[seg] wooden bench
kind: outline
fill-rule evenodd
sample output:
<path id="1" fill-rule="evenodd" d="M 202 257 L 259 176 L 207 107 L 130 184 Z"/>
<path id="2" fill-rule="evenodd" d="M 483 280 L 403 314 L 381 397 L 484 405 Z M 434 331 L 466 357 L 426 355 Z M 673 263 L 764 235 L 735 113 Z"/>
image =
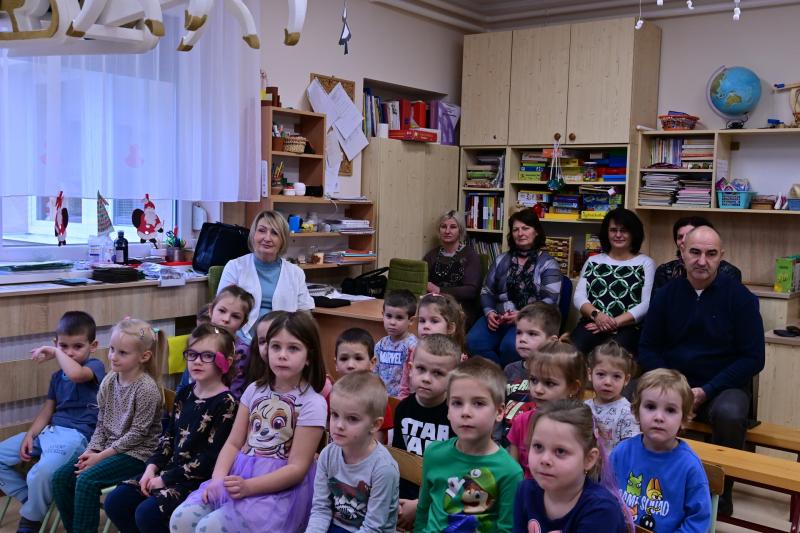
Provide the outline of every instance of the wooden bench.
<path id="1" fill-rule="evenodd" d="M 726 477 L 739 482 L 791 495 L 790 514 L 791 533 L 798 533 L 798 523 L 800 519 L 800 463 L 760 454 L 710 444 L 700 441 L 684 439 L 703 462 L 721 466 Z M 737 518 L 720 516 L 718 520 L 762 532 L 777 533 L 782 531 L 776 529 Z"/>
<path id="2" fill-rule="evenodd" d="M 800 429 L 776 424 L 768 422 L 761 422 L 759 425 L 747 431 L 746 440 L 750 444 L 762 446 L 773 449 L 793 453 L 798 456 L 798 461 L 800 461 Z M 701 422 L 691 421 L 686 425 L 686 429 L 707 435 L 711 435 L 711 426 Z"/>

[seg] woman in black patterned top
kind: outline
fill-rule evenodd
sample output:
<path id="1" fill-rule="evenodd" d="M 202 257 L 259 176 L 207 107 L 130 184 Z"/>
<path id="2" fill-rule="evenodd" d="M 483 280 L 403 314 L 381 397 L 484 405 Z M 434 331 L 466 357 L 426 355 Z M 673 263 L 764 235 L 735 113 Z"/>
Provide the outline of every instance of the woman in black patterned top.
<path id="1" fill-rule="evenodd" d="M 476 319 L 478 311 L 478 299 L 481 283 L 481 269 L 480 258 L 473 248 L 466 242 L 466 232 L 462 213 L 452 210 L 443 214 L 439 220 L 439 233 L 440 245 L 427 253 L 422 259 L 428 263 L 429 280 L 427 286 L 428 292 L 433 294 L 446 293 L 454 297 L 461 305 L 466 315 L 466 328 L 468 329 Z"/>
<path id="2" fill-rule="evenodd" d="M 234 340 L 226 330 L 207 324 L 197 327 L 190 335 L 184 357 L 194 383 L 179 392 L 166 427 L 142 477 L 119 485 L 105 500 L 106 514 L 122 533 L 137 532 L 168 532 L 170 516 L 175 508 L 204 481 L 210 478 L 219 452 L 231 431 L 237 408 L 237 402 L 229 390 L 231 364 L 234 359 Z"/>

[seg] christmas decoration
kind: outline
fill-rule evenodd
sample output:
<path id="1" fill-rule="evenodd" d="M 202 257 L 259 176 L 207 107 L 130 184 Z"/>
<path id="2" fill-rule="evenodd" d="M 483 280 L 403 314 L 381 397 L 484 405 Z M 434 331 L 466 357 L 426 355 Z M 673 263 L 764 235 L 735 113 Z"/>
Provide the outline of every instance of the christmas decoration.
<path id="1" fill-rule="evenodd" d="M 55 201 L 54 232 L 58 240 L 58 246 L 66 245 L 66 233 L 68 222 L 68 210 L 63 205 L 63 191 L 60 191 Z"/>
<path id="2" fill-rule="evenodd" d="M 140 238 L 141 243 L 150 242 L 158 248 L 158 239 L 160 239 L 164 231 L 162 222 L 155 210 L 155 206 L 149 197 L 148 193 L 143 200 L 144 204 L 144 210 L 139 209 L 135 209 L 132 214 L 132 225 L 137 228 L 137 233 Z"/>
<path id="3" fill-rule="evenodd" d="M 97 235 L 99 236 L 108 234 L 113 232 L 114 228 L 111 219 L 107 210 L 109 203 L 101 194 L 98 189 L 97 196 Z"/>

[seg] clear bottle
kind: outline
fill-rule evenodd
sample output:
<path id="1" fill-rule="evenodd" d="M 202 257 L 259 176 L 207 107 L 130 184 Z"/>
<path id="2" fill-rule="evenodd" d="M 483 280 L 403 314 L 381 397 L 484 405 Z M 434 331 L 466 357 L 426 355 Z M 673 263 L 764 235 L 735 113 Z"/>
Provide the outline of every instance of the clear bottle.
<path id="1" fill-rule="evenodd" d="M 118 237 L 114 243 L 115 251 L 115 255 L 114 262 L 118 264 L 128 264 L 128 241 L 124 237 L 124 231 L 118 231 Z"/>

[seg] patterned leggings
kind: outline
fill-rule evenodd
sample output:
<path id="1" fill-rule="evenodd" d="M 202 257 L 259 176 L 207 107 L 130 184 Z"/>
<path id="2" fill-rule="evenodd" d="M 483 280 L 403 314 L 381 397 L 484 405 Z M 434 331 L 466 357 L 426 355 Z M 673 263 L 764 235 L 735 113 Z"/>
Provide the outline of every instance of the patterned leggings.
<path id="1" fill-rule="evenodd" d="M 225 523 L 224 511 L 220 508 L 215 511 L 213 505 L 201 504 L 192 504 L 182 503 L 173 513 L 170 520 L 170 531 L 178 533 L 190 533 L 217 532 L 224 531 Z"/>
<path id="2" fill-rule="evenodd" d="M 100 497 L 102 489 L 116 484 L 127 479 L 138 477 L 144 471 L 145 463 L 126 454 L 119 454 L 105 459 L 76 476 L 75 471 L 76 456 L 55 472 L 52 482 L 53 497 L 61 516 L 64 526 L 69 533 L 96 533 L 99 523 Z"/>

